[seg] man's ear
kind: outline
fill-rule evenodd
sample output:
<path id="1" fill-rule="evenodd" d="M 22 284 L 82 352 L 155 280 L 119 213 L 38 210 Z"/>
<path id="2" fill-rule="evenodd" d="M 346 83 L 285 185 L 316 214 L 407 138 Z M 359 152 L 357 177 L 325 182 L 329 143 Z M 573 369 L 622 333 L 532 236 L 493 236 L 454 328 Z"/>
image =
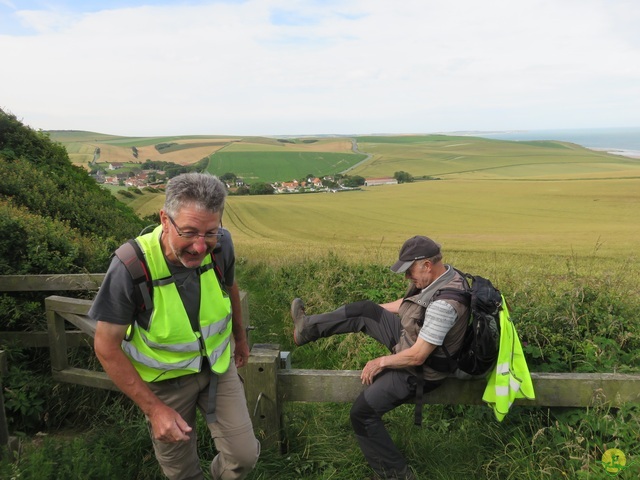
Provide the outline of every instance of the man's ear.
<path id="1" fill-rule="evenodd" d="M 168 223 L 168 220 L 167 215 L 163 209 L 161 209 L 159 213 L 160 221 L 161 224 L 163 228 L 162 228 L 164 233 L 166 233 L 168 228 L 167 221 Z"/>

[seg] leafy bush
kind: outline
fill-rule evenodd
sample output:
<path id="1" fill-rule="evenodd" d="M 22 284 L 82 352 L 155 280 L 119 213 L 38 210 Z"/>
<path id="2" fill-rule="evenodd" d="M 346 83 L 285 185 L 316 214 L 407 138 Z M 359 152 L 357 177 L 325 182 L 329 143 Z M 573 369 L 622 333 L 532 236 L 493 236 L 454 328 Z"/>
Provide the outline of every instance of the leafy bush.
<path id="1" fill-rule="evenodd" d="M 47 136 L 22 125 L 15 117 L 0 110 L 0 176 L 3 180 L 0 184 L 0 200 L 4 199 L 17 207 L 23 207 L 33 214 L 65 222 L 86 234 L 94 234 L 101 237 L 112 237 L 123 240 L 132 236 L 143 227 L 140 220 L 133 211 L 117 200 L 108 192 L 99 187 L 93 179 L 82 169 L 72 165 L 65 150 L 61 145 L 51 142 Z"/>
<path id="2" fill-rule="evenodd" d="M 117 194 L 127 198 L 134 198 L 134 197 L 133 193 L 127 190 L 119 190 Z"/>
<path id="3" fill-rule="evenodd" d="M 47 217 L 33 214 L 27 209 L 13 206 L 0 200 L 0 230 L 4 233 L 0 239 L 0 274 L 77 273 L 83 271 L 104 271 L 111 253 L 117 244 L 113 239 L 100 239 L 94 235 L 84 236 L 64 222 Z"/>

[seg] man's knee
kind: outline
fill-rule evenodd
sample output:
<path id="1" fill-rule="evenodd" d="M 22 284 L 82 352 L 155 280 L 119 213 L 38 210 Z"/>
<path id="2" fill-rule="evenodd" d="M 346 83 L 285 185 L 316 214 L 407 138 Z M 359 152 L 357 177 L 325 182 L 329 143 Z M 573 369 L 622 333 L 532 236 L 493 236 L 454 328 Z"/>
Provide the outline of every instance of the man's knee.
<path id="1" fill-rule="evenodd" d="M 232 453 L 223 454 L 219 453 L 210 465 L 210 470 L 213 480 L 231 480 L 244 479 L 254 468 L 259 458 L 260 452 L 260 443 L 256 438 L 255 443 L 255 448 L 235 448 Z"/>
<path id="2" fill-rule="evenodd" d="M 364 394 L 362 392 L 357 398 L 351 408 L 350 413 L 350 417 L 352 426 L 356 435 L 365 436 L 367 435 L 367 426 L 379 416 L 372 407 L 366 402 Z"/>
<path id="3" fill-rule="evenodd" d="M 384 309 L 374 302 L 369 300 L 365 300 L 347 304 L 345 307 L 347 317 L 364 317 L 371 318 L 376 320 L 380 318 Z"/>
<path id="4" fill-rule="evenodd" d="M 254 468 L 259 458 L 260 452 L 260 443 L 256 438 L 255 443 L 255 448 L 247 448 L 240 451 L 234 452 L 235 461 L 241 471 L 248 473 Z"/>

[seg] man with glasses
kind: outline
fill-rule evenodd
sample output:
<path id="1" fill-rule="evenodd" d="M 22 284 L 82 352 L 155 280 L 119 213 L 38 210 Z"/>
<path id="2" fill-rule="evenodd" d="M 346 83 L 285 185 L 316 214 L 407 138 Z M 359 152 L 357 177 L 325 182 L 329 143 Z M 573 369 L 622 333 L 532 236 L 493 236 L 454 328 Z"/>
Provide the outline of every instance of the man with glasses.
<path id="1" fill-rule="evenodd" d="M 189 173 L 174 177 L 167 185 L 165 202 L 160 214 L 161 224 L 151 232 L 134 239 L 144 254 L 145 263 L 152 281 L 152 310 L 144 311 L 137 303 L 132 276 L 118 256 L 114 257 L 89 314 L 97 323 L 94 346 L 98 358 L 114 384 L 139 406 L 147 418 L 156 456 L 165 475 L 171 479 L 204 479 L 197 452 L 196 425 L 196 409 L 204 415 L 218 452 L 209 467 L 213 480 L 245 478 L 257 463 L 260 447 L 254 434 L 237 368 L 246 364 L 250 352 L 241 319 L 239 291 L 234 276 L 235 256 L 230 232 L 222 228 L 222 218 L 227 191 L 225 186 L 217 177 L 206 174 Z"/>
<path id="2" fill-rule="evenodd" d="M 361 372 L 362 383 L 368 386 L 356 399 L 350 413 L 352 426 L 361 450 L 378 479 L 416 479 L 415 475 L 387 432 L 382 419 L 384 414 L 398 406 L 415 399 L 417 406 L 415 423 L 420 423 L 422 393 L 428 392 L 438 387 L 453 369 L 451 361 L 462 345 L 470 313 L 468 303 L 461 296 L 457 296 L 461 301 L 437 298 L 438 292 L 444 288 L 464 291 L 464 279 L 454 268 L 442 262 L 441 246 L 426 236 L 416 236 L 407 240 L 400 250 L 399 259 L 391 268 L 392 272 L 401 273 L 411 282 L 406 296 L 393 302 L 379 305 L 371 301 L 361 301 L 345 305 L 330 313 L 307 315 L 302 299 L 293 299 L 291 313 L 294 323 L 294 341 L 298 346 L 336 334 L 360 332 L 367 334 L 387 347 L 391 353 L 368 361 Z"/>

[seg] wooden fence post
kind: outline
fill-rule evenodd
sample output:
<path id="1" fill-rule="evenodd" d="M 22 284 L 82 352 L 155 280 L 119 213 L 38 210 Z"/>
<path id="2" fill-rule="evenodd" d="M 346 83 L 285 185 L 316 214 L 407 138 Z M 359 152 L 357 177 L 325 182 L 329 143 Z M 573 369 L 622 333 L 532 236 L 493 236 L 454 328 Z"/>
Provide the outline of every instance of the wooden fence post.
<path id="1" fill-rule="evenodd" d="M 68 362 L 67 344 L 66 340 L 65 325 L 65 321 L 63 317 L 57 314 L 51 304 L 54 297 L 47 297 L 45 300 L 45 307 L 48 326 L 51 364 L 52 370 L 54 372 L 64 371 L 69 367 Z"/>
<path id="2" fill-rule="evenodd" d="M 281 411 L 277 388 L 280 359 L 279 345 L 267 344 L 254 344 L 247 366 L 243 367 L 240 372 L 244 377 L 245 394 L 247 399 L 247 404 L 256 434 L 260 440 L 263 448 L 282 447 Z"/>

